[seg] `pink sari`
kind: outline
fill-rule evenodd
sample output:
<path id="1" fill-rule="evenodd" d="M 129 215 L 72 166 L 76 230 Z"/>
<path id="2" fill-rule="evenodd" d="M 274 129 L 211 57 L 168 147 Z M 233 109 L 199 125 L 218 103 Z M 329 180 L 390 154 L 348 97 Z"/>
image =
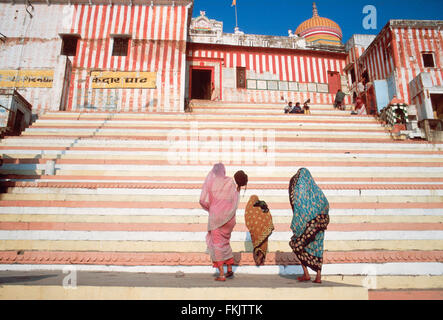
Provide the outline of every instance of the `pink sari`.
<path id="1" fill-rule="evenodd" d="M 226 177 L 225 168 L 223 164 L 220 163 L 215 165 L 208 175 L 203 185 L 200 200 L 200 205 L 209 213 L 208 224 L 208 233 L 206 237 L 206 241 L 209 253 L 213 262 L 213 266 L 217 267 L 224 264 L 234 264 L 232 249 L 229 243 L 232 231 L 236 223 L 235 216 L 236 210 L 238 206 L 239 194 L 234 181 L 231 177 Z"/>

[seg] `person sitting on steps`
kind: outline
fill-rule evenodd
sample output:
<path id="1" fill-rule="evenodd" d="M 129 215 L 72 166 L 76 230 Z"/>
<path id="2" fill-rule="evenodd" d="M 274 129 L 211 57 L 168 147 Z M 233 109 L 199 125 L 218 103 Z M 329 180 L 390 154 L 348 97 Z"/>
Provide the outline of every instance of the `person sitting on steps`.
<path id="1" fill-rule="evenodd" d="M 287 114 L 293 109 L 292 102 L 289 102 L 287 106 L 285 106 L 284 110 L 285 114 Z"/>
<path id="2" fill-rule="evenodd" d="M 303 108 L 304 114 L 310 115 L 311 114 L 309 105 L 307 104 L 310 103 L 310 99 L 308 99 L 308 100 L 304 102 Z"/>
<path id="3" fill-rule="evenodd" d="M 300 102 L 297 102 L 293 109 L 288 113 L 295 114 L 301 114 L 305 112 L 301 109 L 300 104 Z"/>

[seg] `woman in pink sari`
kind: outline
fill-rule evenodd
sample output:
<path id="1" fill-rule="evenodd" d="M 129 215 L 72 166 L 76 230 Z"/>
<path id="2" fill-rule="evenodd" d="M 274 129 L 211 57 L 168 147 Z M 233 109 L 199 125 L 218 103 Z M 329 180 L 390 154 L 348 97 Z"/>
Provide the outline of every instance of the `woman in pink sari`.
<path id="1" fill-rule="evenodd" d="M 232 266 L 234 262 L 232 250 L 229 242 L 232 231 L 236 223 L 235 215 L 238 205 L 240 187 L 247 185 L 247 175 L 242 171 L 235 173 L 235 180 L 226 176 L 225 168 L 223 164 L 219 163 L 214 166 L 207 176 L 202 188 L 200 199 L 200 204 L 204 210 L 208 211 L 209 215 L 208 222 L 208 232 L 206 239 L 209 254 L 213 262 L 213 266 L 219 269 L 219 276 L 214 280 L 219 281 L 225 281 L 227 277 L 233 277 Z M 225 263 L 227 266 L 227 272 L 225 276 L 223 267 Z"/>

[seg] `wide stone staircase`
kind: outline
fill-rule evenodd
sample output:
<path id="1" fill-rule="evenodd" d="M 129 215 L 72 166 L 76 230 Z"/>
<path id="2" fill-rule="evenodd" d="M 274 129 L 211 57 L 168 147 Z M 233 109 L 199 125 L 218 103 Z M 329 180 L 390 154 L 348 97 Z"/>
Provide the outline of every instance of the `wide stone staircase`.
<path id="1" fill-rule="evenodd" d="M 443 144 L 433 144 L 422 141 L 396 141 L 372 116 L 350 116 L 350 111 L 333 110 L 331 106 L 313 104 L 310 115 L 284 115 L 281 105 L 234 104 L 194 101 L 192 113 L 163 113 L 159 114 L 52 112 L 44 114 L 20 136 L 4 138 L 0 144 L 3 164 L 0 168 L 2 191 L 0 195 L 0 298 L 71 299 L 369 299 L 443 299 Z M 331 221 L 326 234 L 322 284 L 298 283 L 295 277 L 303 272 L 289 246 L 291 213 L 288 197 L 288 181 L 302 166 L 309 169 L 329 200 Z M 231 243 L 237 264 L 234 279 L 221 283 L 213 281 L 214 269 L 206 252 L 207 215 L 200 207 L 198 201 L 203 180 L 215 162 L 223 161 L 230 177 L 240 168 L 250 176 L 247 190 L 242 193 Z M 269 252 L 264 266 L 256 267 L 252 258 L 252 245 L 244 220 L 245 204 L 253 193 L 268 203 L 275 227 L 269 241 Z M 79 284 L 74 291 L 64 285 L 69 272 L 76 272 Z M 8 277 L 15 277 L 16 281 L 7 281 Z"/>

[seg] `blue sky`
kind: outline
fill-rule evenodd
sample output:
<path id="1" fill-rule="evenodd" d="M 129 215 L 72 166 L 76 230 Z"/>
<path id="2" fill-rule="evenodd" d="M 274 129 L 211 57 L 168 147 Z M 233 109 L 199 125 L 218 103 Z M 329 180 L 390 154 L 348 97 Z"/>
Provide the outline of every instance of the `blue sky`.
<path id="1" fill-rule="evenodd" d="M 333 20 L 339 24 L 343 32 L 343 42 L 347 41 L 353 34 L 361 33 L 366 34 L 377 34 L 390 19 L 420 19 L 443 20 L 443 0 L 320 0 L 316 1 L 319 15 Z M 288 29 L 295 30 L 300 23 L 312 17 L 312 0 L 237 0 L 238 23 L 241 30 L 250 34 L 275 35 L 288 36 Z M 235 14 L 234 7 L 231 7 L 232 0 L 195 0 L 194 5 L 193 17 L 199 16 L 200 10 L 204 10 L 209 18 L 224 21 L 224 32 L 233 33 L 235 25 Z M 363 13 L 363 8 L 367 5 L 372 5 L 377 9 L 376 30 L 367 30 L 363 28 L 363 18 L 368 15 Z"/>

